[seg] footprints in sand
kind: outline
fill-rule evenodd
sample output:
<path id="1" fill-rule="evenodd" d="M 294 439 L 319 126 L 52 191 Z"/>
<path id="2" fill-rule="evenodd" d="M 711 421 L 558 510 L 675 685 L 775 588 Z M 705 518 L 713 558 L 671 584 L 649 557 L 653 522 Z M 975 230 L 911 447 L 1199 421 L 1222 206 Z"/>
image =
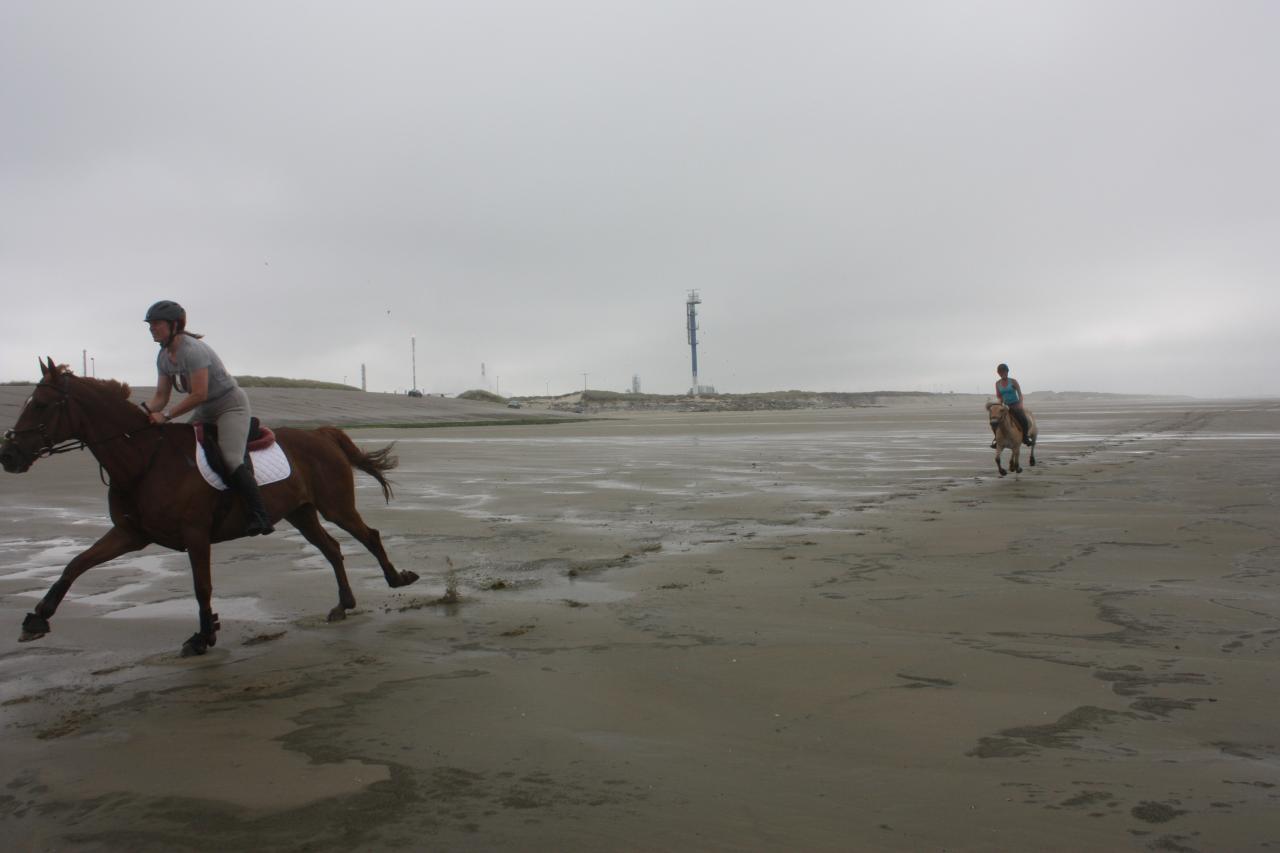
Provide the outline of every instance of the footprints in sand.
<path id="1" fill-rule="evenodd" d="M 1056 722 L 1040 725 L 1014 727 L 1000 731 L 997 735 L 979 738 L 979 744 L 965 754 L 977 758 L 1008 758 L 1034 754 L 1045 749 L 1086 749 L 1082 742 L 1086 734 L 1099 731 L 1103 725 L 1125 716 L 1125 712 L 1118 712 L 1094 706 L 1081 706 L 1063 715 Z M 1117 752 L 1132 752 L 1117 746 L 1109 746 L 1100 740 L 1095 740 L 1087 747 L 1090 751 Z"/>
<path id="2" fill-rule="evenodd" d="M 1148 826 L 1167 824 L 1193 811 L 1179 795 L 1170 795 L 1166 800 L 1139 799 L 1133 785 L 1106 781 L 1078 781 L 1070 789 L 1058 789 L 1027 782 L 1006 782 L 1001 785 L 1009 792 L 1008 800 L 1053 811 L 1078 811 L 1094 819 L 1115 818 L 1128 818 L 1138 822 L 1129 832 L 1140 839 L 1153 834 Z M 1176 851 L 1196 851 L 1196 847 L 1186 846 L 1198 832 L 1185 835 L 1164 835 L 1150 845 L 1152 849 Z M 1223 803 L 1206 804 L 1208 809 L 1229 811 L 1229 804 Z"/>
<path id="3" fill-rule="evenodd" d="M 898 678 L 903 679 L 906 683 L 898 685 L 898 689 L 943 689 L 955 686 L 955 682 L 947 679 L 914 675 L 906 673 L 896 673 Z"/>
<path id="4" fill-rule="evenodd" d="M 1280 641 L 1280 628 L 1276 628 L 1238 634 L 1233 638 L 1219 647 L 1222 652 L 1229 654 L 1240 652 L 1255 654 L 1269 652 L 1274 645 Z"/>
<path id="5" fill-rule="evenodd" d="M 1167 685 L 1207 685 L 1212 682 L 1202 673 L 1186 672 L 1148 673 L 1135 665 L 1111 670 L 1100 670 L 1094 673 L 1094 677 L 1111 684 L 1115 695 L 1126 697 L 1145 696 L 1144 691 L 1150 688 Z"/>
<path id="6" fill-rule="evenodd" d="M 1168 765 L 1168 779 L 1180 778 L 1175 772 L 1184 760 L 1190 764 L 1202 763 L 1207 749 L 1240 761 L 1264 778 L 1222 778 L 1216 791 L 1202 783 L 1185 789 L 1152 790 L 1151 781 L 1128 783 L 1111 778 L 1073 781 L 1068 787 L 1054 787 L 1030 781 L 1011 781 L 1001 784 L 1009 792 L 1008 801 L 1055 811 L 1075 811 L 1092 819 L 1133 821 L 1127 832 L 1150 850 L 1205 851 L 1200 831 L 1165 832 L 1187 816 L 1247 814 L 1273 810 L 1280 802 L 1276 783 L 1268 779 L 1280 752 L 1274 745 L 1213 742 L 1191 750 L 1185 744 L 1161 760 Z M 1071 765 L 1106 767 L 1111 757 L 1140 758 L 1152 748 L 1143 733 L 1133 730 L 1135 722 L 1162 723 L 1173 713 L 1193 711 L 1198 705 L 1215 699 L 1177 699 L 1144 695 L 1132 702 L 1126 711 L 1081 705 L 1048 724 L 1010 727 L 982 739 L 965 755 L 982 760 L 1015 760 L 1011 766 L 1041 766 L 1047 752 L 1060 752 Z M 1117 695 L 1131 694 L 1139 684 L 1204 683 L 1204 677 L 1193 672 L 1145 677 L 1135 670 L 1100 672 L 1098 677 L 1125 676 L 1115 682 Z"/>

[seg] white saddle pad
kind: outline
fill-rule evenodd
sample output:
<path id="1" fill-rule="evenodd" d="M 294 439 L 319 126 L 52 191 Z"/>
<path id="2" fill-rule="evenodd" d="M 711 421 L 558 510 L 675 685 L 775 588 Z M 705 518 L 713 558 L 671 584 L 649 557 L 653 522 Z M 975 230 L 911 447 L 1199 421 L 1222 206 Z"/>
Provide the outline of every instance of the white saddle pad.
<path id="1" fill-rule="evenodd" d="M 290 464 L 279 443 L 275 442 L 265 449 L 250 452 L 256 481 L 260 486 L 277 482 L 288 478 L 291 472 Z M 208 484 L 219 490 L 227 490 L 228 486 L 210 467 L 202 444 L 196 444 L 196 460 L 198 469 Z"/>

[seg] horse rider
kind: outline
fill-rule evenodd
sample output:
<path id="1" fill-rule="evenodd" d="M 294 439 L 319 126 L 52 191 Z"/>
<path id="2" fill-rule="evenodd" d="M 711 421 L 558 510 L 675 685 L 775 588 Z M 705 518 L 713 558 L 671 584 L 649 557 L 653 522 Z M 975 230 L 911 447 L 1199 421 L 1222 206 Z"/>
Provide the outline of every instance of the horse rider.
<path id="1" fill-rule="evenodd" d="M 260 492 L 247 456 L 246 447 L 250 421 L 250 403 L 247 395 L 228 372 L 212 348 L 201 340 L 203 336 L 186 330 L 186 312 L 178 303 L 163 299 L 151 306 L 145 316 L 153 338 L 160 346 L 157 361 L 158 374 L 154 396 L 141 406 L 154 424 L 162 424 L 190 411 L 193 422 L 217 425 L 217 442 L 229 476 L 229 485 L 244 500 L 249 516 L 245 535 L 264 535 L 275 531 L 263 506 Z M 167 409 L 173 387 L 187 396 L 171 408 Z"/>
<path id="2" fill-rule="evenodd" d="M 1007 408 L 1022 428 L 1024 445 L 1031 446 L 1030 427 L 1028 419 L 1023 406 L 1023 395 L 1018 381 L 1009 376 L 1009 368 L 1007 364 L 1002 363 L 997 366 L 997 372 L 1000 378 L 995 384 L 996 395 Z M 996 434 L 996 424 L 992 422 L 993 435 Z M 992 441 L 992 448 L 996 448 L 996 442 Z"/>

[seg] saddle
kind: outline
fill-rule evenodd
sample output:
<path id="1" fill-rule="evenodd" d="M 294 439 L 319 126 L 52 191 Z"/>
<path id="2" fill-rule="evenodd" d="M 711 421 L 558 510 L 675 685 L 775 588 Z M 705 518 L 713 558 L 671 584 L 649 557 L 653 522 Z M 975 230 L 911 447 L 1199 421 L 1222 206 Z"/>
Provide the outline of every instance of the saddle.
<path id="1" fill-rule="evenodd" d="M 231 472 L 226 470 L 226 466 L 217 442 L 217 424 L 194 423 L 196 442 L 204 447 L 206 459 L 211 469 L 224 481 L 229 481 Z M 261 425 L 258 417 L 251 417 L 245 453 L 245 464 L 252 464 L 248 453 L 263 450 L 275 443 L 275 435 L 270 429 Z"/>

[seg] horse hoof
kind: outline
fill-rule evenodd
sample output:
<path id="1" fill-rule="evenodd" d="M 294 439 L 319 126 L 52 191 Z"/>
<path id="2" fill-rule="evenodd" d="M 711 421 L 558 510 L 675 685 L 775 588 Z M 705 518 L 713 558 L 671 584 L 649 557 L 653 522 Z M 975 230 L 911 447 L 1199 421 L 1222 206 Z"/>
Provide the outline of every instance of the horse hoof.
<path id="1" fill-rule="evenodd" d="M 406 570 L 402 570 L 400 573 L 400 585 L 402 586 L 409 585 L 417 581 L 419 577 L 416 573 Z"/>
<path id="2" fill-rule="evenodd" d="M 48 620 L 33 613 L 28 613 L 23 622 L 19 642 L 28 642 L 40 638 L 49 633 L 51 629 Z"/>
<path id="3" fill-rule="evenodd" d="M 346 610 L 341 604 L 330 610 L 326 618 L 327 622 L 331 623 L 345 620 L 346 616 Z"/>
<path id="4" fill-rule="evenodd" d="M 1003 477 L 1007 476 L 1007 472 L 1004 470 L 1000 470 L 999 473 L 1000 476 Z"/>
<path id="5" fill-rule="evenodd" d="M 203 635 L 197 633 L 192 635 L 182 646 L 181 657 L 187 657 L 204 655 L 207 651 L 210 644 Z"/>

